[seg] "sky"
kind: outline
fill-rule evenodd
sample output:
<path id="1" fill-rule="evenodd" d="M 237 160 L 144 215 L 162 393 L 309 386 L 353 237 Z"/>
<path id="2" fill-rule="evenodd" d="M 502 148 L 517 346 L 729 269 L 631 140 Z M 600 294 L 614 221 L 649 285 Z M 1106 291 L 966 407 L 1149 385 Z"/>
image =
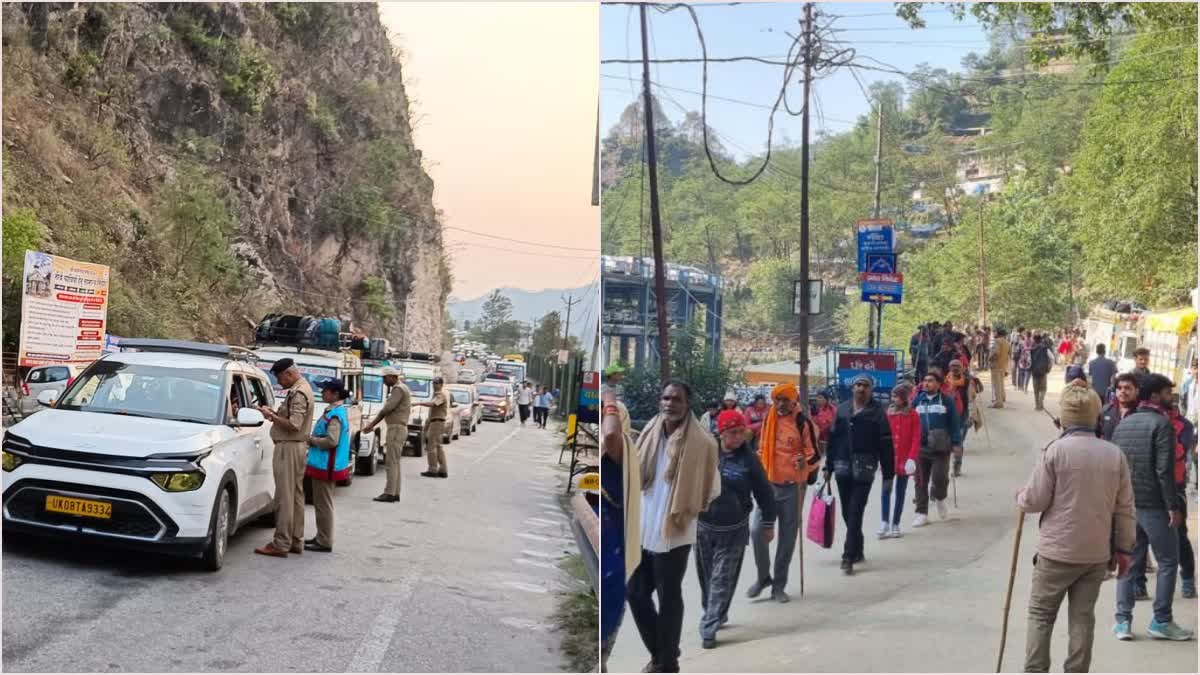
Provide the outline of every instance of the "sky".
<path id="1" fill-rule="evenodd" d="M 930 5 L 922 12 L 928 28 L 913 31 L 895 15 L 893 2 L 817 2 L 818 26 L 830 22 L 838 37 L 860 57 L 867 56 L 909 73 L 919 63 L 959 71 L 962 58 L 973 51 L 984 53 L 989 48 L 986 34 L 972 16 L 958 22 L 943 8 Z M 762 152 L 766 146 L 768 117 L 782 80 L 782 67 L 742 62 L 738 63 L 710 63 L 708 79 L 708 124 L 738 157 Z M 794 35 L 799 35 L 804 5 L 798 2 L 726 4 L 695 4 L 710 58 L 728 56 L 786 57 Z M 811 130 L 838 133 L 853 127 L 859 116 L 867 113 L 870 105 L 847 67 L 816 81 Z M 655 91 L 668 115 L 677 122 L 683 115 L 683 109 L 700 111 L 702 76 L 700 63 L 651 65 L 651 81 L 674 89 Z M 666 14 L 651 10 L 648 15 L 651 58 L 699 58 L 701 50 L 693 23 L 685 11 L 679 10 Z M 637 7 L 610 5 L 601 7 L 601 58 L 641 59 L 640 26 Z M 623 109 L 640 94 L 641 64 L 602 64 L 601 69 L 601 127 L 603 135 L 613 126 Z M 776 141 L 800 141 L 801 119 L 780 111 L 775 118 Z M 903 81 L 898 75 L 858 70 L 865 86 L 875 81 Z M 801 90 L 798 72 L 788 93 L 792 109 L 800 110 Z"/>
<path id="2" fill-rule="evenodd" d="M 594 282 L 599 268 L 599 209 L 590 205 L 598 96 L 598 5 L 586 2 L 380 2 L 380 17 L 403 55 L 405 89 L 412 103 L 415 139 L 433 179 L 435 205 L 444 211 L 444 240 L 452 256 L 455 298 L 473 298 L 503 286 L 532 290 L 579 287 Z M 495 236 L 487 238 L 464 230 Z"/>

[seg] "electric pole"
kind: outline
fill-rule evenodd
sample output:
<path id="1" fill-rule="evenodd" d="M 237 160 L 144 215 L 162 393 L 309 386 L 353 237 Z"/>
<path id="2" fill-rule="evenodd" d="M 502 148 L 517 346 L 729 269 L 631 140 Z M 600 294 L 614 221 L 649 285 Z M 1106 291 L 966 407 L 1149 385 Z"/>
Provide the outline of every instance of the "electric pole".
<path id="1" fill-rule="evenodd" d="M 981 194 L 979 205 L 979 260 L 980 308 L 980 320 L 983 325 L 987 326 L 986 272 L 985 253 L 985 231 L 984 208 L 986 197 Z"/>
<path id="2" fill-rule="evenodd" d="M 810 294 L 808 289 L 809 283 L 809 110 L 813 47 L 813 8 L 810 2 L 805 4 L 804 29 L 804 71 L 803 88 L 801 165 L 800 272 L 802 291 L 800 300 L 799 335 L 800 342 L 799 367 L 799 389 L 801 405 L 806 407 L 808 402 L 809 330 Z"/>
<path id="3" fill-rule="evenodd" d="M 647 13 L 645 4 L 640 4 L 640 12 L 643 76 L 643 89 L 649 195 L 654 263 L 654 275 L 657 316 L 658 346 L 661 378 L 664 385 L 670 378 L 669 336 L 666 303 L 665 272 L 656 168 L 657 164 L 648 49 Z M 807 241 L 802 244 L 803 255 L 807 255 Z M 805 134 L 807 134 L 807 115 L 805 121 Z"/>
<path id="4" fill-rule="evenodd" d="M 878 220 L 881 214 L 881 173 L 883 112 L 882 102 L 877 102 L 877 133 L 874 163 L 875 167 L 874 180 L 874 194 L 872 218 Z M 883 302 L 872 302 L 869 309 L 868 348 L 878 348 L 881 340 Z"/>
<path id="5" fill-rule="evenodd" d="M 573 306 L 582 300 L 574 300 L 572 295 L 566 298 L 562 298 L 563 302 L 567 305 L 567 313 L 562 342 L 560 349 L 567 349 L 571 316 L 571 311 Z M 555 382 L 557 385 L 557 377 L 558 355 L 556 354 L 553 361 L 555 372 Z M 564 368 L 564 374 L 567 372 Z M 565 391 L 565 385 L 562 390 Z"/>

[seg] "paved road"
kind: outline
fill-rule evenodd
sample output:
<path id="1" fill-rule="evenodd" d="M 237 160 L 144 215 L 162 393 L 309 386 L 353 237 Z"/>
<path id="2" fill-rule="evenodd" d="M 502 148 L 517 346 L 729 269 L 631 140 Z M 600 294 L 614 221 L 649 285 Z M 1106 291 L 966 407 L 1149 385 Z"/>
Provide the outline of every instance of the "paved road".
<path id="1" fill-rule="evenodd" d="M 352 486 L 337 490 L 335 552 L 277 560 L 254 555 L 252 550 L 269 539 L 271 530 L 251 526 L 233 538 L 224 570 L 214 574 L 198 571 L 187 561 L 119 551 L 82 549 L 69 544 L 11 537 L 3 541 L 3 669 L 11 671 L 278 671 L 356 672 L 375 671 L 558 671 L 564 666 L 552 620 L 558 593 L 576 583 L 556 563 L 575 549 L 568 521 L 556 500 L 566 474 L 555 467 L 558 455 L 551 432 L 510 424 L 485 423 L 477 433 L 449 445 L 450 479 L 423 479 L 424 458 L 404 458 L 402 502 L 388 505 L 370 500 L 382 491 L 383 475 L 356 478 Z M 315 532 L 313 511 L 308 507 L 307 533 Z"/>
<path id="2" fill-rule="evenodd" d="M 879 522 L 879 480 L 867 509 L 865 564 L 856 566 L 856 575 L 847 579 L 838 570 L 845 526 L 839 519 L 835 548 L 822 551 L 809 542 L 805 543 L 806 595 L 801 599 L 795 559 L 790 586 L 791 604 L 746 599 L 744 593 L 756 576 L 749 548 L 727 627 L 720 631 L 716 650 L 701 650 L 698 632 L 699 596 L 693 561 L 684 582 L 685 610 L 681 665 L 684 672 L 994 672 L 1016 520 L 1012 496 L 1024 484 L 1039 450 L 1057 434 L 1047 416 L 1032 411 L 1032 396 L 1010 392 L 1008 409 L 984 411 L 990 427 L 990 447 L 986 436 L 968 435 L 963 477 L 957 480 L 958 509 L 951 509 L 950 520 L 913 531 L 909 526 L 914 512 L 910 497 L 906 506 L 902 539 L 877 541 L 873 534 Z M 1097 631 L 1092 670 L 1112 672 L 1197 672 L 1197 642 L 1167 643 L 1144 638 L 1150 603 L 1139 603 L 1134 612 L 1135 642 L 1121 644 L 1110 636 L 1116 582 L 1105 582 L 1097 608 Z M 1004 665 L 1006 672 L 1019 671 L 1023 665 L 1027 608 L 1037 528 L 1035 517 L 1028 517 L 1024 527 Z M 628 612 L 608 667 L 613 672 L 639 671 L 649 658 Z M 1066 648 L 1065 602 L 1054 637 L 1053 669 L 1061 671 Z M 1177 621 L 1193 629 L 1197 624 L 1197 602 L 1177 597 L 1174 604 Z M 1059 383 L 1051 384 L 1050 407 L 1056 414 Z M 1196 522 L 1193 508 L 1189 532 L 1195 541 Z M 1050 381 L 1061 380 L 1061 371 L 1053 372 Z"/>

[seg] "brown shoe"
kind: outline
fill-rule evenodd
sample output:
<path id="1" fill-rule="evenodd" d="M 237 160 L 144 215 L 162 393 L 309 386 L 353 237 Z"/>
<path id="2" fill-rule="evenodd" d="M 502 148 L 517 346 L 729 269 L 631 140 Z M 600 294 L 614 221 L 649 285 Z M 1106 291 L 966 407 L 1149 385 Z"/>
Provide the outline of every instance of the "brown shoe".
<path id="1" fill-rule="evenodd" d="M 301 555 L 304 550 L 304 544 L 293 544 L 289 552 L 292 554 Z"/>
<path id="2" fill-rule="evenodd" d="M 288 551 L 276 548 L 273 542 L 262 547 L 255 549 L 255 553 L 257 554 L 281 558 L 286 558 L 288 555 Z"/>

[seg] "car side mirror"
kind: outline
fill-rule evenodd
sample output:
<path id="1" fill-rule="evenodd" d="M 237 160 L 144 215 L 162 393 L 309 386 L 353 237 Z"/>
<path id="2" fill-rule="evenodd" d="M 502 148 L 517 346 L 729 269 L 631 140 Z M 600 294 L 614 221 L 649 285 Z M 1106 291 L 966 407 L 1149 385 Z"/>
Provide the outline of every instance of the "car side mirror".
<path id="1" fill-rule="evenodd" d="M 265 417 L 260 411 L 249 408 L 240 408 L 237 413 L 234 426 L 239 427 L 259 427 L 265 424 Z"/>
<path id="2" fill-rule="evenodd" d="M 37 403 L 42 406 L 51 407 L 55 404 L 56 400 L 60 393 L 58 390 L 44 390 L 37 396 Z"/>

